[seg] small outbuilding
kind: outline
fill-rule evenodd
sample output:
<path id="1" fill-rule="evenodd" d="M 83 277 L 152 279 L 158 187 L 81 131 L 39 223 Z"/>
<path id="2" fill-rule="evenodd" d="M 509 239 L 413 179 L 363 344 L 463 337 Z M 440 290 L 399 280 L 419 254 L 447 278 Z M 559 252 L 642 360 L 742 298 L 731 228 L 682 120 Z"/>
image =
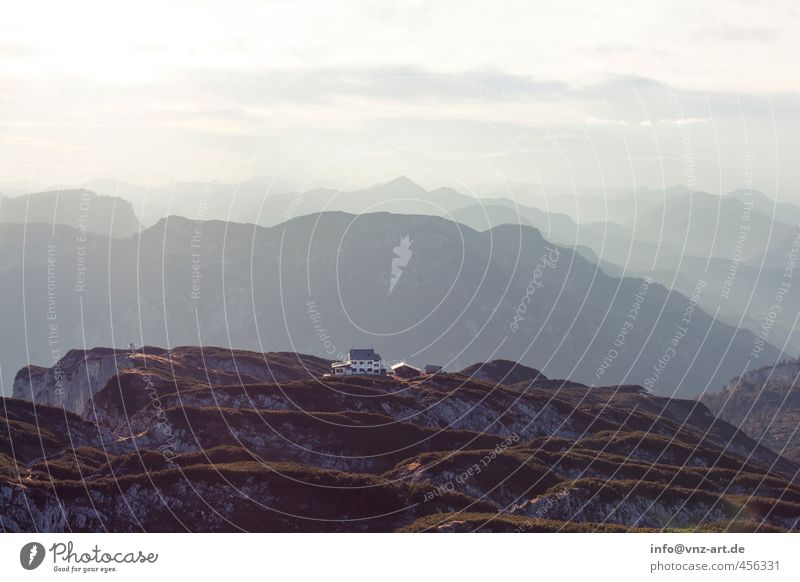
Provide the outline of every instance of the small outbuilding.
<path id="1" fill-rule="evenodd" d="M 419 369 L 404 362 L 399 363 L 391 366 L 392 373 L 398 377 L 407 378 L 412 378 L 420 375 L 423 372 Z"/>

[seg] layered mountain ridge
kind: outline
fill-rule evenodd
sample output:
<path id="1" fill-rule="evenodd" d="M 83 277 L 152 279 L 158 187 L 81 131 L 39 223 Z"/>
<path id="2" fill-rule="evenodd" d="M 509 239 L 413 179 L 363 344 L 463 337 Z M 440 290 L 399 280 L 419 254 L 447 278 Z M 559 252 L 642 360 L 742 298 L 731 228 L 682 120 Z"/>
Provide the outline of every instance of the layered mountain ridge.
<path id="1" fill-rule="evenodd" d="M 642 279 L 611 277 L 570 248 L 553 245 L 532 227 L 507 225 L 480 232 L 439 217 L 328 212 L 296 218 L 271 228 L 232 223 L 171 218 L 128 238 L 106 238 L 96 234 L 79 248 L 72 228 L 43 225 L 0 225 L 0 266 L 7 280 L 7 296 L 0 308 L 6 331 L 27 340 L 0 344 L 5 386 L 12 386 L 12 372 L 28 363 L 48 364 L 74 346 L 145 344 L 175 346 L 207 343 L 261 351 L 263 346 L 330 357 L 380 336 L 383 350 L 396 360 L 426 358 L 424 362 L 459 369 L 486 358 L 513 360 L 546 374 L 588 384 L 640 383 L 663 394 L 694 395 L 718 388 L 739 373 L 758 341 L 750 331 L 729 326 L 696 308 L 696 300 Z M 781 353 L 766 341 L 757 362 L 773 362 Z M 405 267 L 395 267 L 397 249 L 409 240 Z M 662 365 L 667 349 L 676 352 Z M 33 291 L 52 288 L 52 296 Z"/>
<path id="2" fill-rule="evenodd" d="M 139 231 L 141 227 L 138 219 L 130 202 L 114 196 L 99 195 L 93 191 L 81 188 L 66 189 L 38 192 L 11 197 L 0 194 L 0 224 L 38 224 L 68 226 L 80 231 L 82 239 L 95 233 L 110 237 L 128 237 Z"/>

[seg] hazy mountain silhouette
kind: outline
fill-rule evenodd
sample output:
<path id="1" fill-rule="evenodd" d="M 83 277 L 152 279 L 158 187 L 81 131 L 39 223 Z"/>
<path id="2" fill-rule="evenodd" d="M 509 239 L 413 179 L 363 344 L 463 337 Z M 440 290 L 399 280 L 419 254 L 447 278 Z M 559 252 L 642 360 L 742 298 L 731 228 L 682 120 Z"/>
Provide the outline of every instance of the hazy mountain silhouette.
<path id="1" fill-rule="evenodd" d="M 333 358 L 353 345 L 374 345 L 384 357 L 460 369 L 474 362 L 505 358 L 536 368 L 549 377 L 566 377 L 585 383 L 651 383 L 658 392 L 692 394 L 720 386 L 741 372 L 756 339 L 750 331 L 734 329 L 691 307 L 688 297 L 636 279 L 614 279 L 568 248 L 551 246 L 533 227 L 503 226 L 482 232 L 436 217 L 379 214 L 353 215 L 334 212 L 297 218 L 273 228 L 216 221 L 200 222 L 171 217 L 129 239 L 91 238 L 86 257 L 85 281 L 78 291 L 77 252 L 74 229 L 34 225 L 6 225 L 0 229 L 0 263 L 7 291 L 0 309 L 4 326 L 0 354 L 6 391 L 15 371 L 27 363 L 51 365 L 53 355 L 71 348 L 98 345 L 125 346 L 130 342 L 169 346 L 215 344 L 242 348 L 298 351 Z M 390 294 L 394 248 L 407 236 L 412 254 Z M 617 342 L 644 287 L 646 292 L 632 329 Z M 758 365 L 777 359 L 778 350 L 766 344 Z M 51 341 L 53 323 L 57 324 L 56 342 Z M 609 354 L 617 354 L 598 374 Z"/>
<path id="2" fill-rule="evenodd" d="M 799 232 L 800 207 L 785 203 L 778 204 L 759 191 L 737 190 L 723 197 L 673 186 L 663 191 L 641 189 L 624 203 L 631 207 L 646 203 L 634 220 L 616 199 L 609 199 L 606 215 L 625 223 L 609 222 L 578 224 L 565 214 L 549 213 L 502 198 L 493 199 L 492 204 L 470 206 L 454 212 L 453 218 L 480 230 L 499 224 L 530 224 L 540 229 L 549 240 L 573 247 L 585 257 L 601 265 L 606 273 L 613 275 L 648 276 L 685 294 L 690 294 L 699 280 L 706 281 L 711 291 L 700 296 L 700 304 L 733 326 L 742 326 L 758 334 L 765 333 L 773 344 L 784 346 L 788 354 L 800 354 L 800 330 L 795 330 L 794 321 L 800 310 L 800 296 L 790 293 L 781 295 L 781 318 L 770 317 L 778 292 L 786 281 L 786 268 L 792 266 L 791 249 Z"/>
<path id="3" fill-rule="evenodd" d="M 405 176 L 361 190 L 342 192 L 328 189 L 278 193 L 292 185 L 279 178 L 257 177 L 237 185 L 190 183 L 178 183 L 150 190 L 113 180 L 96 180 L 90 184 L 102 192 L 115 192 L 146 211 L 145 225 L 170 212 L 194 219 L 227 219 L 231 221 L 275 225 L 293 217 L 334 210 L 356 213 L 381 210 L 395 213 L 442 216 L 481 231 L 505 224 L 521 224 L 537 227 L 548 240 L 569 247 L 611 276 L 651 276 L 658 282 L 690 296 L 698 281 L 706 281 L 711 292 L 699 296 L 700 305 L 733 326 L 742 326 L 758 334 L 764 333 L 764 321 L 775 302 L 776 291 L 781 285 L 796 230 L 792 223 L 800 208 L 787 203 L 777 204 L 759 191 L 739 190 L 721 197 L 677 186 L 661 190 L 642 188 L 579 193 L 581 208 L 603 203 L 605 217 L 613 216 L 616 221 L 576 223 L 568 214 L 550 211 L 564 195 L 552 195 L 542 200 L 542 208 L 520 204 L 508 197 L 476 198 L 446 187 L 428 191 Z M 785 345 L 788 354 L 800 354 L 800 331 L 795 332 L 794 315 L 800 312 L 800 298 L 790 294 L 784 297 L 783 316 L 770 322 L 766 339 L 776 345 Z M 120 226 L 113 235 L 127 236 L 133 228 Z M 14 211 L 11 221 L 21 222 L 20 211 Z M 107 224 L 103 218 L 91 221 L 95 226 Z M 59 222 L 75 225 L 74 216 Z M 102 198 L 108 206 L 114 199 Z"/>
<path id="4" fill-rule="evenodd" d="M 227 184 L 219 182 L 179 182 L 155 186 L 144 186 L 113 179 L 97 179 L 84 183 L 84 187 L 106 195 L 120 197 L 132 203 L 143 224 L 149 226 L 161 219 L 171 215 L 181 215 L 192 219 L 219 220 L 229 220 L 237 222 L 255 222 L 260 212 L 264 199 L 276 194 L 293 190 L 293 185 L 282 177 L 260 176 L 249 179 L 237 184 Z"/>
<path id="5" fill-rule="evenodd" d="M 67 189 L 41 192 L 11 197 L 0 197 L 0 223 L 37 223 L 70 226 L 88 233 L 102 234 L 118 237 L 127 237 L 138 231 L 141 227 L 130 203 L 117 197 L 102 196 L 86 189 Z"/>
<path id="6" fill-rule="evenodd" d="M 764 215 L 774 219 L 779 222 L 795 227 L 800 223 L 800 207 L 794 204 L 782 202 L 777 202 L 762 192 L 751 189 L 738 189 L 727 194 L 727 197 L 733 198 L 745 203 L 752 203 L 755 210 Z"/>
<path id="7" fill-rule="evenodd" d="M 736 250 L 743 228 L 747 228 L 746 243 L 741 253 L 743 261 L 757 263 L 768 249 L 783 248 L 789 245 L 796 231 L 782 222 L 775 221 L 755 209 L 750 209 L 739 199 L 732 197 L 721 197 L 701 192 L 667 198 L 663 206 L 643 216 L 634 224 L 628 225 L 633 228 L 637 239 L 653 242 L 665 242 L 682 251 L 682 255 L 709 257 L 730 258 Z"/>
<path id="8" fill-rule="evenodd" d="M 475 198 L 450 188 L 441 188 L 428 191 L 405 176 L 401 176 L 396 179 L 361 190 L 343 191 L 320 189 L 305 192 L 280 194 L 265 200 L 263 211 L 254 222 L 266 226 L 274 225 L 294 217 L 328 211 L 339 211 L 355 213 L 370 212 L 390 212 L 404 214 L 445 215 L 449 212 L 476 202 Z"/>

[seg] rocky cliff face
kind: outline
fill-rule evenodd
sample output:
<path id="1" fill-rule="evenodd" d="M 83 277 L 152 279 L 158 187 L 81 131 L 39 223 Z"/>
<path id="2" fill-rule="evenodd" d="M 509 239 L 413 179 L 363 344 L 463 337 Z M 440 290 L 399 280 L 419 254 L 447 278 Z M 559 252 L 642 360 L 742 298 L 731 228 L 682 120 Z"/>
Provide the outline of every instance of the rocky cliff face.
<path id="1" fill-rule="evenodd" d="M 65 398 L 81 414 L 42 404 L 58 373 L 52 369 L 26 369 L 27 385 L 39 402 L 4 398 L 0 430 L 0 520 L 7 531 L 581 531 L 679 528 L 758 531 L 797 530 L 800 517 L 799 466 L 771 452 L 697 402 L 655 397 L 638 386 L 589 387 L 524 371 L 522 382 L 508 385 L 463 374 L 438 373 L 409 380 L 390 377 L 325 378 L 329 361 L 292 353 L 259 353 L 188 347 L 170 350 L 147 348 L 129 354 L 112 350 L 73 351 L 58 365 L 72 372 L 61 376 L 66 393 L 91 394 L 90 404 L 79 407 L 82 396 Z"/>
<path id="2" fill-rule="evenodd" d="M 13 397 L 30 400 L 37 403 L 59 406 L 69 411 L 83 414 L 91 396 L 105 386 L 108 380 L 125 369 L 131 367 L 130 354 L 122 350 L 98 348 L 93 350 L 71 350 L 51 368 L 44 368 L 36 366 L 28 366 L 18 371 L 13 384 Z"/>
<path id="3" fill-rule="evenodd" d="M 702 401 L 721 418 L 739 427 L 752 438 L 760 441 L 763 445 L 788 458 L 800 462 L 800 432 L 797 427 L 800 423 L 800 360 L 791 360 L 749 372 L 727 384 L 721 392 L 703 396 Z"/>
<path id="4" fill-rule="evenodd" d="M 214 348 L 181 347 L 171 350 L 155 347 L 145 347 L 134 351 L 105 348 L 95 348 L 88 350 L 71 350 L 52 367 L 27 366 L 17 373 L 13 386 L 13 397 L 60 407 L 88 418 L 95 414 L 92 397 L 114 379 L 114 384 L 107 392 L 119 391 L 120 378 L 126 378 L 125 370 L 138 369 L 138 377 L 144 378 L 140 388 L 144 392 L 150 382 L 164 382 L 165 378 L 179 378 L 205 385 L 219 385 L 265 381 L 279 382 L 319 375 L 328 370 L 328 361 L 308 356 L 300 359 L 281 353 L 258 354 L 242 350 L 233 351 Z"/>

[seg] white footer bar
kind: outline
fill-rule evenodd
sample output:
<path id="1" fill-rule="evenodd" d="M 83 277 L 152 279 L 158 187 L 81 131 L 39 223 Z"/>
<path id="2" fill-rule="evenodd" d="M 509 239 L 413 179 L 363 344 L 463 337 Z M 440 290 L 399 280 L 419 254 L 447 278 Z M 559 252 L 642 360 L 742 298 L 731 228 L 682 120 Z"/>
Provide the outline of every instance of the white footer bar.
<path id="1" fill-rule="evenodd" d="M 725 580 L 800 580 L 800 537 L 794 534 L 432 534 L 147 534 L 0 534 L 0 572 L 2 580 L 159 580 L 224 581 L 255 580 L 396 581 L 447 579 L 460 581 L 570 579 L 589 575 L 591 580 L 625 581 L 694 579 Z"/>

